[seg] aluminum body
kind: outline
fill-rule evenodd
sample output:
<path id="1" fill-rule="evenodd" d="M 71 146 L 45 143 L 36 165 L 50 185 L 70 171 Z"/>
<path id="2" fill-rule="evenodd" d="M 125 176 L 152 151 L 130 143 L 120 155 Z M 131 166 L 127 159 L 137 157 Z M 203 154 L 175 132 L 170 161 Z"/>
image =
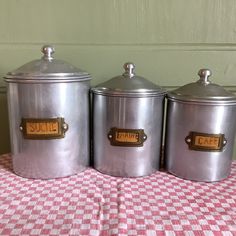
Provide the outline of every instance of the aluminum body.
<path id="1" fill-rule="evenodd" d="M 10 128 L 11 146 L 13 162 L 13 168 L 15 173 L 21 176 L 29 178 L 38 178 L 43 179 L 54 178 L 72 175 L 81 171 L 89 164 L 89 102 L 88 98 L 89 82 L 81 83 L 29 84 L 25 84 L 8 83 L 8 93 L 10 124 Z M 64 138 L 59 139 L 41 140 L 36 140 L 24 139 L 20 128 L 21 118 L 47 118 L 64 117 L 65 121 L 69 127 Z"/>
<path id="2" fill-rule="evenodd" d="M 136 177 L 148 175 L 159 169 L 162 143 L 162 127 L 164 100 L 165 91 L 162 88 L 140 76 L 135 75 L 134 71 L 135 65 L 132 63 L 125 63 L 124 66 L 125 71 L 121 76 L 117 76 L 99 85 L 91 90 L 93 95 L 93 151 L 94 167 L 100 172 L 114 176 L 127 177 Z"/>
<path id="3" fill-rule="evenodd" d="M 165 148 L 166 167 L 169 172 L 181 178 L 199 181 L 216 181 L 221 180 L 229 176 L 231 168 L 234 141 L 236 129 L 236 123 L 234 117 L 236 117 L 236 106 L 232 105 L 227 106 L 223 105 L 208 105 L 190 104 L 168 100 L 167 109 L 167 124 Z M 215 134 L 221 133 L 225 135 L 227 142 L 222 151 L 213 152 L 190 150 L 185 140 L 191 131 L 195 131 L 204 133 Z"/>
<path id="4" fill-rule="evenodd" d="M 12 73 L 7 74 L 5 78 L 7 82 L 8 92 L 8 103 L 10 127 L 11 147 L 13 165 L 13 169 L 16 174 L 26 178 L 47 179 L 67 176 L 78 173 L 83 170 L 88 166 L 90 157 L 89 134 L 89 82 L 90 78 L 87 75 L 86 79 L 80 79 L 80 72 L 76 73 L 75 68 L 62 61 L 53 60 L 46 55 L 40 60 L 34 61 L 19 69 Z M 64 118 L 65 131 L 64 136 L 53 138 L 49 136 L 50 132 L 45 130 L 46 125 L 52 123 L 44 121 L 41 124 L 41 119 L 56 119 L 59 118 Z M 29 134 L 26 138 L 23 133 L 22 120 L 30 119 L 28 126 L 35 124 L 34 130 L 36 137 L 31 138 Z M 46 132 L 45 137 L 39 136 L 40 132 Z M 52 52 L 51 47 L 46 47 L 46 51 Z M 68 71 L 60 71 L 61 65 Z M 40 131 L 36 131 L 35 127 L 39 127 L 41 126 Z M 36 123 L 32 123 L 35 118 Z M 32 128 L 28 128 L 28 133 Z M 47 73 L 43 70 L 52 72 Z M 24 72 L 27 68 L 29 70 Z M 71 69 L 73 72 L 69 73 Z"/>
<path id="5" fill-rule="evenodd" d="M 229 176 L 231 168 L 233 150 L 236 128 L 236 107 L 235 98 L 232 94 L 209 82 L 204 83 L 200 80 L 195 84 L 189 84 L 169 93 L 167 97 L 167 115 L 165 141 L 165 163 L 167 171 L 181 178 L 197 181 L 204 181 L 208 182 L 221 180 Z M 217 150 L 215 146 L 215 141 L 218 140 L 217 135 L 224 137 L 221 149 Z M 195 138 L 191 137 L 190 133 L 198 135 Z M 202 91 L 202 96 L 198 96 Z"/>
<path id="6" fill-rule="evenodd" d="M 93 96 L 93 129 L 94 167 L 101 172 L 109 175 L 127 177 L 135 177 L 148 175 L 159 169 L 162 137 L 163 96 L 157 97 L 129 98 L 131 97 L 112 97 L 95 94 Z M 108 138 L 108 134 L 112 126 L 121 129 L 143 129 L 148 138 L 141 147 L 112 146 Z"/>

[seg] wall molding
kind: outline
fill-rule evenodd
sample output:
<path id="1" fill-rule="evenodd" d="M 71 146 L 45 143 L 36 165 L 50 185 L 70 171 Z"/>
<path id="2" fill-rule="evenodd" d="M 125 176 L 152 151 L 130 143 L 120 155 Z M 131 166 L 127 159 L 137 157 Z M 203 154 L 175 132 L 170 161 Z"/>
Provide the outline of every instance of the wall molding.
<path id="1" fill-rule="evenodd" d="M 7 90 L 5 86 L 0 86 L 0 94 L 4 94 L 8 91 Z"/>
<path id="2" fill-rule="evenodd" d="M 152 50 L 179 51 L 236 51 L 236 43 L 159 43 L 155 44 L 141 43 L 132 43 L 134 42 L 126 43 L 86 43 L 66 42 L 68 43 L 60 42 L 52 42 L 51 44 L 55 46 L 66 47 L 79 47 L 77 48 L 89 47 L 91 48 L 96 47 L 97 49 L 101 48 L 112 48 L 110 49 L 117 48 L 128 48 L 133 50 L 137 49 L 144 48 Z M 21 49 L 39 48 L 46 43 L 42 41 L 43 42 L 33 42 L 35 43 L 29 42 L 0 42 L 0 49 L 10 48 L 12 49 L 16 48 Z"/>

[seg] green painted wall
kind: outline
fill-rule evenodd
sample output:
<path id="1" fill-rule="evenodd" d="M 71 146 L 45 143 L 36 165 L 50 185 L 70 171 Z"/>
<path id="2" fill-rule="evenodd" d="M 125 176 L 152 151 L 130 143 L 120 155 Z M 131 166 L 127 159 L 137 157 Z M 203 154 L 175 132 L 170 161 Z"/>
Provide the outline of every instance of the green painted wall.
<path id="1" fill-rule="evenodd" d="M 53 44 L 56 49 L 55 57 L 65 60 L 72 64 L 89 72 L 93 78 L 92 86 L 123 72 L 122 66 L 125 61 L 133 61 L 136 65 L 136 73 L 145 77 L 160 85 L 167 87 L 172 86 L 179 86 L 197 79 L 196 73 L 200 68 L 207 67 L 213 71 L 212 80 L 235 91 L 236 86 L 236 0 L 230 0 L 116 0 L 0 0 L 0 74 L 1 78 L 8 72 L 27 62 L 41 57 L 40 49 L 43 44 Z M 6 94 L 3 87 L 0 92 L 0 154 L 10 150 L 7 117 Z M 0 78 L 0 87 L 5 86 L 4 80 Z"/>

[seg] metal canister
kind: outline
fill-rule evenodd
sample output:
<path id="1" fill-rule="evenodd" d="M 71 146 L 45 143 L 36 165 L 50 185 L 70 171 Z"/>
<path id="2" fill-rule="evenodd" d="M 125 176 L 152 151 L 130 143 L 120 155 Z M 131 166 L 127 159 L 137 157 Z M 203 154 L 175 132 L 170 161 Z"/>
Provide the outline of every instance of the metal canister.
<path id="1" fill-rule="evenodd" d="M 167 94 L 167 111 L 165 153 L 166 168 L 169 172 L 181 178 L 198 181 L 204 181 L 208 182 L 221 180 L 229 176 L 231 168 L 234 141 L 236 129 L 236 98 L 234 94 L 226 90 L 222 87 L 211 82 L 209 78 L 211 71 L 207 69 L 201 69 L 198 74 L 201 78 L 197 81 L 183 86 Z"/>
<path id="2" fill-rule="evenodd" d="M 99 171 L 108 175 L 126 177 L 135 177 L 148 175 L 159 169 L 162 135 L 163 106 L 165 90 L 160 87 L 147 80 L 142 77 L 135 75 L 134 70 L 134 64 L 127 62 L 124 66 L 125 71 L 123 75 L 115 77 L 103 83 L 92 89 L 93 99 L 93 149 L 94 167 Z"/>
<path id="3" fill-rule="evenodd" d="M 4 78 L 7 83 L 8 93 L 8 103 L 10 127 L 11 147 L 14 172 L 22 177 L 44 179 L 55 178 L 67 176 L 80 172 L 89 164 L 89 91 L 90 87 L 89 82 L 91 78 L 89 74 L 61 60 L 54 59 L 52 55 L 54 52 L 54 47 L 45 45 L 42 49 L 43 55 L 42 59 L 34 60 L 13 71 L 8 73 Z"/>

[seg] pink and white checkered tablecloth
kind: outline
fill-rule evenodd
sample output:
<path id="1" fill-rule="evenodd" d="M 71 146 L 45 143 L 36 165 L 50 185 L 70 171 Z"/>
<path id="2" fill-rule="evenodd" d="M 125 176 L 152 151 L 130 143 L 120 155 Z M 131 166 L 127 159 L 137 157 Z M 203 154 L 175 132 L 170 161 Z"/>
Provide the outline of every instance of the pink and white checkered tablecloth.
<path id="1" fill-rule="evenodd" d="M 10 155 L 1 155 L 0 160 L 0 235 L 105 235 L 145 235 L 149 236 L 160 235 L 208 235 L 222 235 L 227 236 L 236 235 L 236 161 L 232 166 L 231 176 L 227 179 L 220 182 L 210 183 L 199 183 L 180 179 L 164 172 L 157 172 L 148 177 L 136 178 L 117 178 L 104 175 L 90 168 L 84 172 L 70 177 L 51 180 L 33 180 L 25 179 L 15 175 L 12 171 L 11 159 Z"/>

